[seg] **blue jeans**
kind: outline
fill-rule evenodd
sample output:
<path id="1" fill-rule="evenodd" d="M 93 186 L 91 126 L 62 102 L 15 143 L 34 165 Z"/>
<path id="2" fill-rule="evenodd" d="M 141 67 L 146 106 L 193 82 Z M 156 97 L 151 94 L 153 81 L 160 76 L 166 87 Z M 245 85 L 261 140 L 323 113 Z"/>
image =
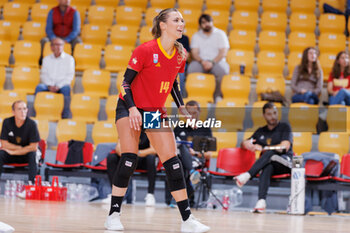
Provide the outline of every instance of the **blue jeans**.
<path id="1" fill-rule="evenodd" d="M 64 95 L 64 107 L 62 113 L 62 118 L 69 118 L 71 117 L 70 106 L 70 97 L 71 89 L 69 85 L 66 85 L 59 89 L 57 93 L 60 93 Z M 36 88 L 35 92 L 35 96 L 38 92 L 49 91 L 49 89 L 47 85 L 43 84 L 39 84 Z"/>
<path id="2" fill-rule="evenodd" d="M 292 99 L 292 103 L 304 102 L 310 104 L 318 104 L 319 101 L 318 96 L 310 91 L 305 92 L 307 93 L 301 94 L 297 94 L 293 95 Z"/>
<path id="3" fill-rule="evenodd" d="M 350 106 L 350 91 L 346 90 L 347 89 L 342 89 L 334 96 L 330 96 L 329 99 L 329 105 L 341 104 L 343 105 Z"/>

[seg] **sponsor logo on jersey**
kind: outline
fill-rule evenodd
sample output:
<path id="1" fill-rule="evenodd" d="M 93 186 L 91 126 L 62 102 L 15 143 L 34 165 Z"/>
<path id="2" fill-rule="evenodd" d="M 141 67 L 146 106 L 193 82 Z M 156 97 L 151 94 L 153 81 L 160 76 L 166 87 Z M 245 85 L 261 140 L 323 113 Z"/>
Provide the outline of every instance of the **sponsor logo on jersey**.
<path id="1" fill-rule="evenodd" d="M 153 63 L 156 64 L 158 63 L 158 54 L 153 54 Z"/>

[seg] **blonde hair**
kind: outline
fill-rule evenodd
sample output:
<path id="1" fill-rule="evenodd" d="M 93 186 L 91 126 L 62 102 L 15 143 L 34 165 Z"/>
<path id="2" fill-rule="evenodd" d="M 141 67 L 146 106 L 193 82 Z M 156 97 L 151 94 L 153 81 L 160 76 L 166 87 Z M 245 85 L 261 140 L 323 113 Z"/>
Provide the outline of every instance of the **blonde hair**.
<path id="1" fill-rule="evenodd" d="M 175 8 L 168 8 L 163 10 L 153 19 L 153 23 L 152 34 L 155 39 L 159 38 L 161 35 L 160 22 L 166 22 L 169 16 L 169 13 L 172 12 L 180 12 Z M 186 59 L 185 49 L 181 43 L 177 41 L 175 41 L 174 45 L 180 55 L 183 59 Z"/>

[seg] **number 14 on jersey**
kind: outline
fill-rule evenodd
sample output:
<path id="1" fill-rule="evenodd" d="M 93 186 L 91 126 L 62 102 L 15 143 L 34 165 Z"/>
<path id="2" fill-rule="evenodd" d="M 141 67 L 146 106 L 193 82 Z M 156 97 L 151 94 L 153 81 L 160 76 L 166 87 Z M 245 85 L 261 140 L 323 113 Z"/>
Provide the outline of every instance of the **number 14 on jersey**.
<path id="1" fill-rule="evenodd" d="M 170 82 L 166 81 L 162 81 L 161 84 L 160 89 L 160 93 L 163 93 L 164 90 L 164 93 L 167 93 L 170 85 Z"/>

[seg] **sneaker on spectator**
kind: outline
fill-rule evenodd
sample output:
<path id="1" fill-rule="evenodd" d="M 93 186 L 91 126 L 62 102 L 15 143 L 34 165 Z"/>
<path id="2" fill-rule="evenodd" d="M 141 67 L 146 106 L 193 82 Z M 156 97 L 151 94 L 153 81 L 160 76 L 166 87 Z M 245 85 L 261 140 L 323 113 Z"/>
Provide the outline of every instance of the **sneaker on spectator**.
<path id="1" fill-rule="evenodd" d="M 193 183 L 191 184 L 195 184 L 199 183 L 201 175 L 200 174 L 198 171 L 193 169 L 191 172 L 190 177 L 190 181 Z"/>
<path id="2" fill-rule="evenodd" d="M 202 232 L 206 232 L 210 230 L 210 227 L 207 226 L 199 222 L 199 220 L 197 219 L 191 214 L 189 218 L 186 221 L 182 221 L 181 228 L 181 232 L 197 232 L 195 233 Z"/>
<path id="3" fill-rule="evenodd" d="M 248 172 L 244 172 L 246 173 L 243 173 L 235 177 L 234 178 L 235 182 L 236 180 L 236 184 L 239 188 L 243 187 L 246 182 L 248 182 L 251 177 L 251 176 Z"/>
<path id="4" fill-rule="evenodd" d="M 0 223 L 0 232 L 3 233 L 10 233 L 14 232 L 15 229 L 11 226 L 5 223 L 1 222 Z"/>
<path id="5" fill-rule="evenodd" d="M 155 206 L 156 201 L 155 200 L 154 194 L 148 193 L 145 198 L 145 202 L 146 206 Z"/>
<path id="6" fill-rule="evenodd" d="M 260 199 L 256 204 L 254 209 L 253 210 L 254 213 L 264 213 L 266 209 L 266 201 L 264 199 Z"/>
<path id="7" fill-rule="evenodd" d="M 120 220 L 120 213 L 115 212 L 113 213 L 107 217 L 107 218 L 104 225 L 107 230 L 116 231 L 123 231 L 124 229 L 124 228 Z"/>
<path id="8" fill-rule="evenodd" d="M 26 192 L 24 189 L 23 191 L 16 194 L 17 197 L 21 199 L 26 199 Z"/>

